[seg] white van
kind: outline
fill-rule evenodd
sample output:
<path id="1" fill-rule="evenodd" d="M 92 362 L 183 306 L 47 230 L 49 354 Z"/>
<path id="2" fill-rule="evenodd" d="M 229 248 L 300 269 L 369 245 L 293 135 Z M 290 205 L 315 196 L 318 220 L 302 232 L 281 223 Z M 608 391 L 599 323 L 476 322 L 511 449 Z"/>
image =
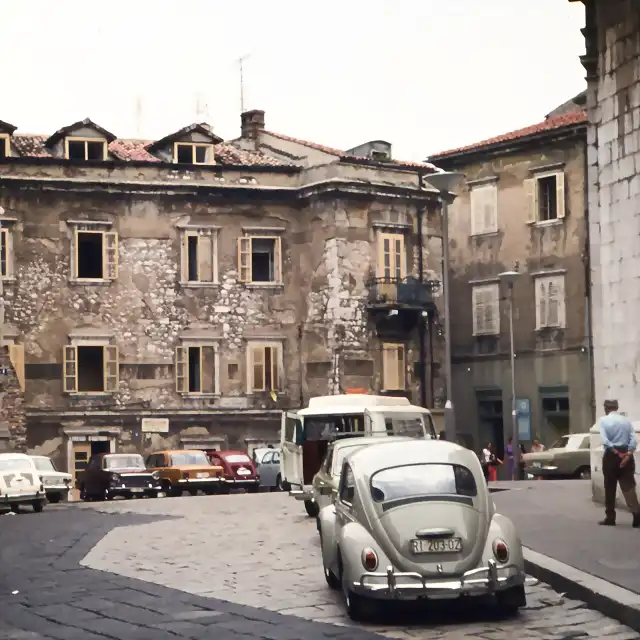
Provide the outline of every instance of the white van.
<path id="1" fill-rule="evenodd" d="M 38 471 L 32 458 L 26 454 L 18 453 L 1 453 L 0 458 L 0 506 L 9 506 L 14 513 L 18 513 L 20 505 L 30 505 L 35 512 L 41 512 L 46 502 L 46 494 Z"/>
<path id="2" fill-rule="evenodd" d="M 341 394 L 312 398 L 307 407 L 295 412 L 283 412 L 281 431 L 281 466 L 282 488 L 298 500 L 303 500 L 308 513 L 313 512 L 313 504 L 307 504 L 313 478 L 320 468 L 330 442 L 341 438 L 371 436 L 407 436 L 433 439 L 437 437 L 430 410 L 411 404 L 407 398 L 361 394 Z"/>

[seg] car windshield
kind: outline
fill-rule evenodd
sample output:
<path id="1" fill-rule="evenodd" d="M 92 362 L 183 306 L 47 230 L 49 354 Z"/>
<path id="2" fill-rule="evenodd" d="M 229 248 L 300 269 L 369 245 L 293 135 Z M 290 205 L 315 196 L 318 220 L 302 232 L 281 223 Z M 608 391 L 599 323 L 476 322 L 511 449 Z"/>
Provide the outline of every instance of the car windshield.
<path id="1" fill-rule="evenodd" d="M 42 458 L 34 457 L 33 460 L 37 470 L 43 472 L 52 472 L 50 471 L 56 472 L 57 470 L 54 465 L 51 459 L 44 457 Z"/>
<path id="2" fill-rule="evenodd" d="M 31 463 L 29 459 L 21 458 L 9 458 L 0 460 L 0 470 L 3 471 L 28 472 L 33 470 Z"/>
<path id="3" fill-rule="evenodd" d="M 584 435 L 568 435 L 560 438 L 552 445 L 551 449 L 558 449 L 560 448 L 568 450 L 575 450 L 580 448 L 582 444 L 584 439 Z"/>
<path id="4" fill-rule="evenodd" d="M 433 495 L 457 495 L 471 497 L 477 496 L 477 486 L 473 475 L 470 470 L 460 465 L 442 464 L 418 464 L 394 467 L 382 470 L 374 474 L 371 479 L 371 493 L 375 502 L 385 502 L 393 500 L 410 499 Z"/>
<path id="5" fill-rule="evenodd" d="M 225 460 L 230 463 L 242 463 L 247 464 L 251 462 L 250 458 L 244 454 L 233 454 L 224 456 Z"/>
<path id="6" fill-rule="evenodd" d="M 425 431 L 428 435 L 426 437 L 431 437 L 435 438 L 435 428 L 432 431 L 431 418 L 428 414 L 424 416 L 427 420 L 427 425 L 423 420 L 423 416 L 419 414 L 411 413 L 400 413 L 395 412 L 384 414 L 385 425 L 388 435 L 421 438 L 425 437 Z"/>
<path id="7" fill-rule="evenodd" d="M 183 452 L 181 453 L 171 454 L 171 465 L 176 466 L 195 465 L 210 466 L 210 463 L 204 452 Z"/>
<path id="8" fill-rule="evenodd" d="M 106 457 L 104 465 L 106 469 L 144 469 L 145 465 L 142 456 L 136 455 L 115 455 Z"/>

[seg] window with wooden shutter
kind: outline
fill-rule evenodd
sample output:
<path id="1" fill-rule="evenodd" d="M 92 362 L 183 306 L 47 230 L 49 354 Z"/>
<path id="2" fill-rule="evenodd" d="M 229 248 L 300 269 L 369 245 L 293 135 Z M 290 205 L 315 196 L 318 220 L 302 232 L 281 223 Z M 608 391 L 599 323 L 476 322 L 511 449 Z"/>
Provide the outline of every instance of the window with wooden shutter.
<path id="1" fill-rule="evenodd" d="M 103 347 L 104 351 L 103 363 L 104 367 L 104 391 L 108 393 L 113 393 L 118 390 L 119 376 L 119 365 L 118 348 L 115 346 L 107 345 Z"/>
<path id="2" fill-rule="evenodd" d="M 556 174 L 556 196 L 557 204 L 556 208 L 557 214 L 557 219 L 563 219 L 565 216 L 565 176 L 564 172 Z"/>
<path id="3" fill-rule="evenodd" d="M 19 382 L 22 393 L 25 391 L 25 370 L 24 349 L 24 345 L 19 345 L 13 344 L 9 346 L 9 354 L 10 360 Z"/>
<path id="4" fill-rule="evenodd" d="M 217 375 L 218 365 L 215 346 L 211 344 L 190 344 L 186 346 L 176 347 L 175 368 L 176 392 L 182 394 L 213 394 L 217 392 Z"/>
<path id="5" fill-rule="evenodd" d="M 216 232 L 210 229 L 186 230 L 182 236 L 182 254 L 181 258 L 182 266 L 182 281 L 186 283 L 217 283 L 217 237 Z"/>
<path id="6" fill-rule="evenodd" d="M 378 236 L 378 277 L 383 278 L 387 281 L 392 282 L 396 282 L 405 278 L 406 268 L 406 257 L 404 236 L 401 234 L 394 234 L 380 233 Z"/>
<path id="7" fill-rule="evenodd" d="M 4 277 L 8 276 L 10 272 L 9 267 L 9 231 L 5 228 L 0 228 L 0 277 Z"/>
<path id="8" fill-rule="evenodd" d="M 497 204 L 498 190 L 496 184 L 490 184 L 476 187 L 472 189 L 470 194 L 471 206 L 471 235 L 478 235 L 488 233 L 494 233 L 498 231 L 497 214 Z"/>
<path id="9" fill-rule="evenodd" d="M 523 184 L 524 194 L 524 201 L 526 217 L 526 221 L 529 223 L 535 223 L 538 219 L 537 179 L 533 178 L 534 179 L 526 179 Z"/>
<path id="10" fill-rule="evenodd" d="M 238 278 L 240 282 L 256 284 L 277 284 L 282 282 L 282 245 L 280 236 L 246 236 L 238 238 Z"/>
<path id="11" fill-rule="evenodd" d="M 116 280 L 118 276 L 118 234 L 115 232 L 105 232 L 104 235 L 103 251 L 104 271 L 104 278 L 110 280 Z"/>
<path id="12" fill-rule="evenodd" d="M 90 225 L 80 225 L 74 229 L 73 274 L 75 279 L 86 281 L 118 280 L 118 233 L 97 230 Z"/>
<path id="13" fill-rule="evenodd" d="M 485 285 L 477 285 L 473 287 L 472 292 L 473 328 L 473 336 L 486 335 L 498 335 L 500 332 L 500 288 L 498 283 Z"/>
<path id="14" fill-rule="evenodd" d="M 75 346 L 65 346 L 63 350 L 63 391 L 67 393 L 76 392 L 78 387 L 77 362 L 77 351 Z"/>
<path id="15" fill-rule="evenodd" d="M 256 392 L 278 392 L 280 385 L 280 378 L 279 374 L 280 370 L 281 349 L 280 345 L 268 344 L 255 344 L 250 346 L 249 351 L 249 393 Z"/>
<path id="16" fill-rule="evenodd" d="M 548 328 L 564 328 L 566 324 L 565 295 L 565 279 L 564 275 L 555 275 L 537 278 L 535 290 L 536 294 L 536 329 Z"/>
<path id="17" fill-rule="evenodd" d="M 382 386 L 383 390 L 404 390 L 406 386 L 405 346 L 401 344 L 389 343 L 382 344 Z"/>

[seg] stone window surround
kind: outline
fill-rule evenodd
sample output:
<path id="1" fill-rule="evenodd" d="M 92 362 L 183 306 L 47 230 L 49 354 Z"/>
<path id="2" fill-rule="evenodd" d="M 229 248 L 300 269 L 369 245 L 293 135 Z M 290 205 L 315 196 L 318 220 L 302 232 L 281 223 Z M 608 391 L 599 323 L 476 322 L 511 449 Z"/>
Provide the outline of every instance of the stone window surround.
<path id="1" fill-rule="evenodd" d="M 211 347 L 214 351 L 214 392 L 192 392 L 188 391 L 182 392 L 178 392 L 180 396 L 186 399 L 215 398 L 220 397 L 221 393 L 220 388 L 220 374 L 221 366 L 220 349 L 219 344 L 222 339 L 220 336 L 215 336 L 204 332 L 201 334 L 183 335 L 179 337 L 180 342 L 179 347 L 187 348 L 192 347 Z M 177 372 L 177 360 L 174 364 Z"/>
<path id="2" fill-rule="evenodd" d="M 88 286 L 109 286 L 113 281 L 117 279 L 118 251 L 118 239 L 116 235 L 116 277 L 112 279 L 104 277 L 101 279 L 90 279 L 76 278 L 74 274 L 76 273 L 76 237 L 78 231 L 101 231 L 104 233 L 110 233 L 113 227 L 113 222 L 105 220 L 91 220 L 69 219 L 66 222 L 68 228 L 71 232 L 70 246 L 69 283 L 73 285 Z M 105 242 L 103 237 L 103 243 Z"/>
<path id="3" fill-rule="evenodd" d="M 537 189 L 537 180 L 542 178 L 561 175 L 566 184 L 565 169 L 567 164 L 564 161 L 531 167 L 528 169 L 529 179 L 536 180 L 536 191 Z M 537 205 L 535 213 L 536 219 L 534 220 L 530 219 L 526 222 L 529 226 L 540 227 L 554 226 L 564 224 L 566 213 L 566 203 L 563 207 L 563 215 L 555 219 L 547 220 L 537 220 L 539 212 Z M 566 197 L 566 185 L 565 183 L 562 190 L 564 199 Z M 535 197 L 537 202 L 537 194 Z"/>
<path id="4" fill-rule="evenodd" d="M 74 329 L 69 332 L 69 343 L 64 347 L 71 346 L 75 347 L 84 346 L 99 346 L 103 347 L 112 346 L 116 346 L 114 333 L 107 329 L 102 329 L 90 327 Z M 72 396 L 111 396 L 115 392 L 107 391 L 71 391 L 63 393 Z M 118 370 L 116 386 L 119 382 L 119 372 Z M 64 378 L 65 372 L 63 369 L 63 390 L 64 388 Z M 63 368 L 64 366 L 64 358 L 63 360 Z"/>
<path id="5" fill-rule="evenodd" d="M 495 189 L 495 230 L 485 231 L 473 233 L 473 226 L 471 229 L 469 235 L 473 237 L 495 236 L 499 233 L 498 188 L 499 176 L 495 175 L 485 177 L 472 180 L 467 182 L 467 186 L 469 191 L 469 195 L 470 217 L 471 225 L 473 225 L 472 213 L 471 212 L 472 208 L 473 190 L 493 186 Z"/>
<path id="6" fill-rule="evenodd" d="M 267 347 L 275 347 L 277 351 L 278 387 L 276 393 L 281 389 L 286 388 L 284 377 L 284 347 L 285 337 L 274 335 L 265 335 L 259 336 L 246 337 L 246 395 L 251 396 L 266 392 L 260 391 L 254 391 L 252 387 L 253 380 L 252 359 L 251 349 L 258 346 Z"/>
<path id="7" fill-rule="evenodd" d="M 262 225 L 242 225 L 243 237 L 279 238 L 281 242 L 282 235 L 287 231 L 285 227 Z M 279 259 L 280 263 L 277 267 L 279 271 L 279 280 L 275 282 L 240 282 L 247 289 L 281 289 L 284 287 L 283 274 L 283 265 L 284 263 L 281 244 L 280 243 Z M 239 270 L 240 257 L 238 254 L 238 268 Z"/>
<path id="8" fill-rule="evenodd" d="M 11 282 L 15 281 L 14 260 L 14 228 L 18 221 L 17 218 L 4 215 L 0 215 L 0 229 L 6 229 L 7 233 L 6 239 L 7 243 L 7 274 L 4 276 L 0 276 L 4 282 Z"/>
<path id="9" fill-rule="evenodd" d="M 188 223 L 177 223 L 175 227 L 179 230 L 180 242 L 180 278 L 179 283 L 182 288 L 211 288 L 220 286 L 219 277 L 219 235 L 221 228 L 219 225 Z M 193 234 L 203 233 L 211 233 L 213 246 L 212 265 L 213 277 L 212 281 L 189 281 L 185 272 L 185 265 L 187 257 L 182 255 L 185 248 L 184 241 L 186 236 Z"/>

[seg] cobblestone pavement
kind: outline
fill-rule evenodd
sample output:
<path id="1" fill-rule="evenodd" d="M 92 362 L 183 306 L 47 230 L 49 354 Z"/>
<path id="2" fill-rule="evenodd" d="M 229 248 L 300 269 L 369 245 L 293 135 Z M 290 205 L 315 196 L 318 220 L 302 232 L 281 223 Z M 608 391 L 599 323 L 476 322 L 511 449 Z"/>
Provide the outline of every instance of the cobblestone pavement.
<path id="1" fill-rule="evenodd" d="M 327 588 L 321 569 L 319 543 L 314 521 L 305 515 L 302 506 L 284 494 L 239 495 L 116 502 L 77 506 L 76 512 L 96 511 L 113 516 L 129 513 L 150 518 L 145 522 L 113 529 L 94 546 L 81 562 L 83 566 L 192 594 L 206 601 L 225 602 L 283 615 L 282 620 L 295 618 L 320 623 L 324 633 L 345 634 L 345 638 L 357 638 L 364 628 L 356 629 L 346 616 L 339 595 Z M 574 601 L 562 597 L 545 585 L 531 581 L 528 587 L 528 606 L 516 619 L 500 619 L 487 607 L 438 606 L 417 613 L 416 608 L 395 612 L 386 611 L 375 624 L 367 625 L 367 637 L 382 636 L 401 639 L 445 639 L 481 638 L 499 640 L 517 637 L 523 640 L 575 638 L 640 639 L 639 634 Z M 288 637 L 264 634 L 265 638 Z"/>

